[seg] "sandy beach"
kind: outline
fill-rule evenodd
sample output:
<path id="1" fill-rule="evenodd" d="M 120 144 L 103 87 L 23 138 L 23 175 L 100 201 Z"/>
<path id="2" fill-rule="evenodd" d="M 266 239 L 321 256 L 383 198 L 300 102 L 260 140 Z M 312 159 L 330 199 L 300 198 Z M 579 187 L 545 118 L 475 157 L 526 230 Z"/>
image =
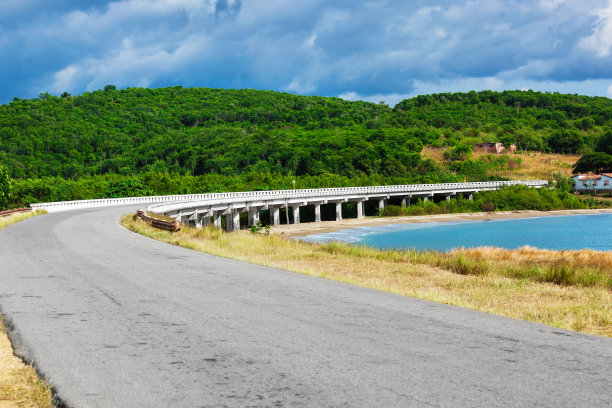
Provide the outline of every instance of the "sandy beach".
<path id="1" fill-rule="evenodd" d="M 612 213 L 612 209 L 598 209 L 594 210 L 573 210 L 539 211 L 528 210 L 518 211 L 444 214 L 417 216 L 385 217 L 367 217 L 364 219 L 351 218 L 340 221 L 326 221 L 319 223 L 305 223 L 275 226 L 271 228 L 271 233 L 295 237 L 305 236 L 313 234 L 332 232 L 347 229 L 368 226 L 380 226 L 394 224 L 427 223 L 434 222 L 465 221 L 471 221 L 501 219 L 512 219 L 536 217 L 567 215 Z"/>

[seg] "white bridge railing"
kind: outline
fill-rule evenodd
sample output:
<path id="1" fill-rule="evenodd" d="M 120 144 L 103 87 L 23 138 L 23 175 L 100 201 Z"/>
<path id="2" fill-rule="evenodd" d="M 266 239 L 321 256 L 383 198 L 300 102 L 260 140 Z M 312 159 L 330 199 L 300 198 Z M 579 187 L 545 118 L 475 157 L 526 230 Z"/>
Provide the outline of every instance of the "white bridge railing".
<path id="1" fill-rule="evenodd" d="M 411 197 L 421 197 L 426 200 L 437 195 L 445 196 L 447 200 L 458 194 L 465 194 L 471 199 L 473 193 L 480 191 L 495 190 L 505 186 L 522 185 L 537 188 L 548 185 L 547 181 L 539 180 L 535 181 L 517 181 L 404 185 L 358 187 L 244 192 L 209 194 L 197 198 L 171 202 L 165 202 L 149 205 L 147 211 L 168 215 L 183 223 L 193 222 L 197 227 L 210 224 L 211 219 L 216 226 L 221 227 L 221 216 L 226 215 L 226 230 L 240 229 L 240 213 L 248 212 L 247 222 L 249 226 L 259 222 L 259 210 L 270 210 L 270 220 L 273 225 L 280 225 L 279 211 L 281 207 L 292 208 L 293 223 L 300 223 L 300 208 L 307 205 L 314 205 L 316 223 L 321 221 L 321 204 L 336 204 L 336 220 L 342 220 L 342 203 L 352 201 L 357 203 L 357 218 L 364 218 L 364 201 L 378 198 L 380 209 L 386 205 L 386 200 L 392 197 L 401 197 L 404 205 L 409 204 Z"/>
<path id="2" fill-rule="evenodd" d="M 548 181 L 536 180 L 534 181 L 510 181 L 403 185 L 356 187 L 313 189 L 236 192 L 138 197 L 100 199 L 42 203 L 32 204 L 32 209 L 43 209 L 51 213 L 55 212 L 116 206 L 147 204 L 150 211 L 165 213 L 171 213 L 183 209 L 190 209 L 225 206 L 226 211 L 232 206 L 236 209 L 254 207 L 277 206 L 281 204 L 293 205 L 300 202 L 307 203 L 319 202 L 323 203 L 340 200 L 347 201 L 361 201 L 373 198 L 397 196 L 404 196 L 408 197 L 417 196 L 431 197 L 435 195 L 453 195 L 459 193 L 471 193 L 488 190 L 492 190 L 511 185 L 524 185 L 536 188 L 546 186 Z M 245 204 L 241 207 L 236 207 L 237 202 Z"/>

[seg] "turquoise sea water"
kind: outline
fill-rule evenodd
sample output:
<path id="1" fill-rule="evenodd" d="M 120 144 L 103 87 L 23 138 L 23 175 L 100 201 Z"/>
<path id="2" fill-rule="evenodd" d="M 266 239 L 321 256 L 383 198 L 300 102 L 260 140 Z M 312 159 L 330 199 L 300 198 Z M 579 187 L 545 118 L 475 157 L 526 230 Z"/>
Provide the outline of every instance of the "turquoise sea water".
<path id="1" fill-rule="evenodd" d="M 397 224 L 373 227 L 362 227 L 304 237 L 304 241 L 315 242 L 340 241 L 382 248 L 398 248 L 433 249 L 443 251 L 461 247 L 493 246 L 512 249 L 527 245 L 544 249 L 560 250 L 565 249 L 583 249 L 587 248 L 603 251 L 612 251 L 612 214 L 595 214 L 591 215 L 550 216 L 533 218 L 480 221 L 409 224 Z"/>

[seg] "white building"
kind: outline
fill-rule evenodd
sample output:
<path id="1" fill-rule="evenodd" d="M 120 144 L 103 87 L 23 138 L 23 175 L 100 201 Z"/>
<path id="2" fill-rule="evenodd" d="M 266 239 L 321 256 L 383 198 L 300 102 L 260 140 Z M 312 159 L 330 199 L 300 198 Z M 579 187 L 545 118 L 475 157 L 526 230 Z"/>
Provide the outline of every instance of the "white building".
<path id="1" fill-rule="evenodd" d="M 581 192 L 612 192 L 612 173 L 602 173 L 600 174 L 579 174 L 574 176 L 573 179 L 575 182 L 575 190 Z"/>

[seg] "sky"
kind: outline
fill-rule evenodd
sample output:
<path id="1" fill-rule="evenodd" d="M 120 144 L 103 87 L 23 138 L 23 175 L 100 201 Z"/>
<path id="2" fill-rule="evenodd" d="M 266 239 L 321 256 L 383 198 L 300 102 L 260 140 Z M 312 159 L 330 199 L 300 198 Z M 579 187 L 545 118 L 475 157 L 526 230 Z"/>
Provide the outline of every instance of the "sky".
<path id="1" fill-rule="evenodd" d="M 351 100 L 384 101 L 392 106 L 403 99 L 420 94 L 477 90 L 506 90 L 525 89 L 612 97 L 612 0 L 313 0 L 0 0 L 0 103 L 8 103 L 13 97 L 34 98 L 44 91 L 58 96 L 65 91 L 75 95 L 113 84 L 118 88 L 175 86 L 273 90 L 308 95 L 334 96 Z"/>

